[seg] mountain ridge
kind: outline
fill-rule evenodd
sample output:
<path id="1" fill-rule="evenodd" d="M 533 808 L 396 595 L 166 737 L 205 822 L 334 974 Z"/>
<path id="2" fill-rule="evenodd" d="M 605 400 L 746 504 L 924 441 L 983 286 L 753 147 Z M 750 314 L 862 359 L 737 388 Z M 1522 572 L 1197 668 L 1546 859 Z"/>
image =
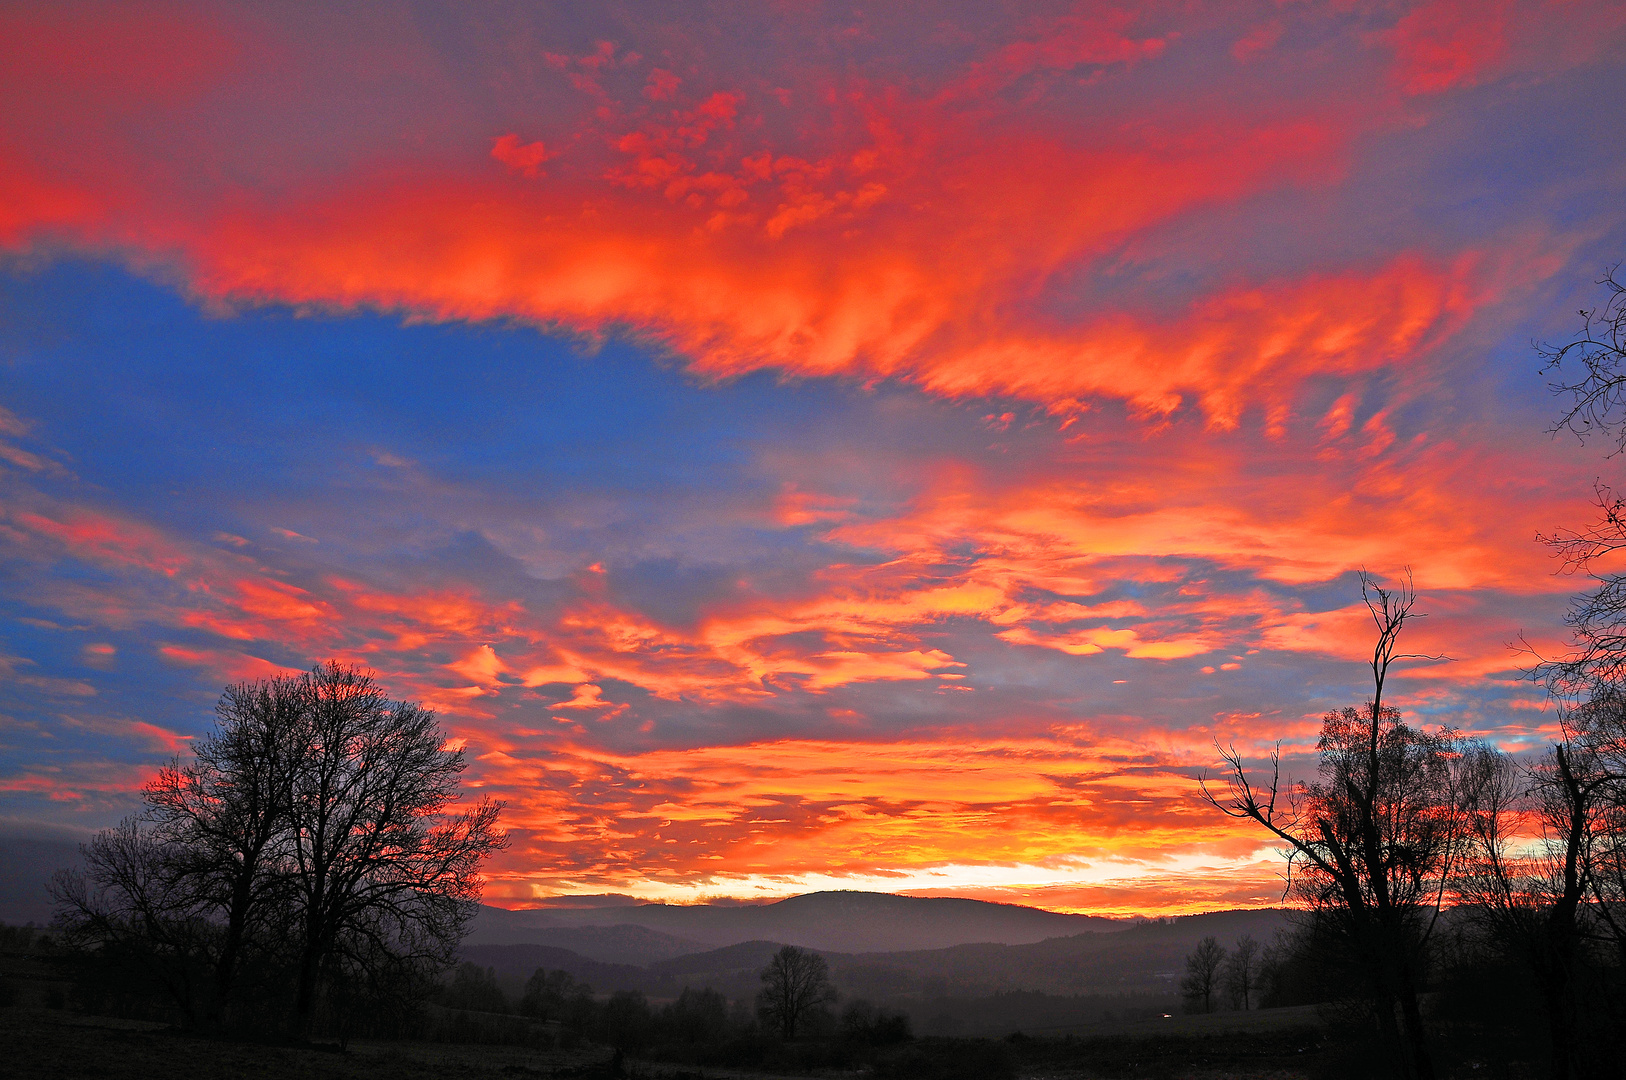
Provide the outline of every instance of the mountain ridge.
<path id="1" fill-rule="evenodd" d="M 1133 926 L 1133 920 L 1055 912 L 1019 905 L 956 897 L 917 897 L 853 890 L 832 890 L 797 895 L 767 904 L 645 905 L 579 908 L 483 908 L 476 922 L 480 942 L 562 940 L 555 932 L 564 928 L 633 926 L 704 946 L 719 947 L 754 940 L 769 940 L 824 951 L 856 954 L 931 949 L 974 943 L 1018 945 L 1089 931 L 1110 932 Z"/>

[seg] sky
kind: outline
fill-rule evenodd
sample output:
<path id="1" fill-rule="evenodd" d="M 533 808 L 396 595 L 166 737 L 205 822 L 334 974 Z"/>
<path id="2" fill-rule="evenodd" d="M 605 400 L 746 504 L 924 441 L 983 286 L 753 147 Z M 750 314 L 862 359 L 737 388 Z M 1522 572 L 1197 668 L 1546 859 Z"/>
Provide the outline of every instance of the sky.
<path id="1" fill-rule="evenodd" d="M 1564 609 L 1586 580 L 1565 574 L 1536 536 L 1586 524 L 1594 484 L 1619 474 L 1607 447 L 1548 434 L 1559 410 L 1532 344 L 1571 335 L 1626 242 L 1626 9 L 1608 0 L 958 4 L 0 4 L 0 830 L 80 838 L 136 810 L 145 779 L 209 728 L 222 686 L 337 660 L 369 667 L 393 696 L 427 703 L 468 758 L 468 789 L 502 799 L 512 843 L 490 866 L 487 901 L 513 906 L 603 893 L 680 902 L 853 888 L 1003 900 L 1071 911 L 1157 913 L 1279 903 L 1281 862 L 1260 831 L 1222 817 L 1197 796 L 1223 744 L 1310 777 L 1321 715 L 1367 696 L 1371 638 L 1357 573 L 1416 582 L 1421 613 L 1403 644 L 1450 660 L 1407 662 L 1388 691 L 1407 719 L 1534 752 L 1557 723 L 1522 669 L 1564 648 Z"/>

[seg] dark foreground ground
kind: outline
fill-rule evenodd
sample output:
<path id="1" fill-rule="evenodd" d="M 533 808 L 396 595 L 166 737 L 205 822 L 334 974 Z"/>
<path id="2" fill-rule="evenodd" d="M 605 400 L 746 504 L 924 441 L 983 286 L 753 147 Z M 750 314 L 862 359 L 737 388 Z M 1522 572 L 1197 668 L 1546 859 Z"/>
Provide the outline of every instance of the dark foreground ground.
<path id="1" fill-rule="evenodd" d="M 243 1077 L 252 1080 L 490 1080 L 531 1077 L 608 1079 L 616 1075 L 610 1049 L 591 1046 L 572 1051 L 493 1046 L 356 1042 L 345 1053 L 329 1047 L 298 1048 L 217 1041 L 182 1034 L 156 1024 L 83 1015 L 55 1008 L 13 1007 L 0 1010 L 0 1076 L 22 1080 L 51 1080 L 84 1076 L 131 1080 Z M 1129 1030 L 1063 1039 L 969 1040 L 918 1040 L 862 1073 L 819 1073 L 826 1076 L 869 1075 L 900 1080 L 980 1080 L 984 1077 L 1014 1076 L 1027 1080 L 1065 1080 L 1116 1077 L 1297 1080 L 1315 1077 L 1322 1052 L 1314 1029 L 1267 1024 L 1252 1030 L 1189 1030 L 1199 1018 L 1179 1018 L 1171 1022 L 1177 1030 Z M 666 1080 L 745 1080 L 782 1074 L 652 1063 L 630 1059 L 624 1062 L 621 1076 Z"/>

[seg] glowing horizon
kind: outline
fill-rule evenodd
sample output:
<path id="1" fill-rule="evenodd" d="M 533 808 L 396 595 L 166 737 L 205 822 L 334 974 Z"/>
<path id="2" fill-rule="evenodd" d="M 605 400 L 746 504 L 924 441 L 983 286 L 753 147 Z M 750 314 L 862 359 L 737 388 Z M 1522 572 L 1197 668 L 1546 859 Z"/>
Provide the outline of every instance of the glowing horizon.
<path id="1" fill-rule="evenodd" d="M 1620 460 L 1545 433 L 1556 411 L 1530 343 L 1567 336 L 1602 269 L 1626 257 L 1626 147 L 1596 123 L 1626 103 L 1626 10 L 1593 0 L 1170 4 L 895 5 L 847 13 L 720 3 L 691 9 L 267 11 L 223 2 L 0 7 L 0 464 L 0 829 L 90 831 L 131 811 L 144 776 L 206 729 L 221 685 L 337 659 L 372 667 L 392 694 L 430 704 L 470 756 L 469 784 L 506 800 L 515 843 L 490 869 L 491 903 L 605 893 L 687 902 L 847 887 L 986 898 L 1089 913 L 1161 913 L 1280 902 L 1270 845 L 1195 797 L 1218 741 L 1307 770 L 1321 714 L 1364 697 L 1358 571 L 1413 575 L 1423 600 L 1411 644 L 1454 660 L 1401 670 L 1392 693 L 1408 717 L 1530 750 L 1555 726 L 1510 642 L 1559 651 L 1567 598 L 1580 588 L 1533 537 L 1580 524 Z"/>

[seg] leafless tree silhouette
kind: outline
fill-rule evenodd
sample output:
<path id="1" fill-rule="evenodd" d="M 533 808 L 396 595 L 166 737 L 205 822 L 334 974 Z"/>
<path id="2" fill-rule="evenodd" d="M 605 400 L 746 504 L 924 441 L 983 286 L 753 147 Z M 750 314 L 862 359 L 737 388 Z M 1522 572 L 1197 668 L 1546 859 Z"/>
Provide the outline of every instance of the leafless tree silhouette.
<path id="1" fill-rule="evenodd" d="M 1191 1007 L 1200 1006 L 1204 1013 L 1212 1012 L 1214 998 L 1221 989 L 1221 970 L 1226 960 L 1226 952 L 1214 936 L 1205 936 L 1185 959 L 1186 973 L 1181 980 L 1180 987 L 1182 995 Z"/>
<path id="2" fill-rule="evenodd" d="M 146 811 L 84 845 L 85 870 L 59 873 L 52 884 L 60 919 L 73 941 L 142 962 L 163 982 L 189 1019 L 222 1020 L 245 953 L 258 953 L 292 976 L 296 1027 L 307 1034 L 323 987 L 330 1003 L 380 1000 L 380 988 L 401 987 L 450 962 L 479 896 L 479 865 L 506 840 L 496 824 L 500 805 L 488 799 L 455 813 L 464 754 L 448 748 L 432 711 L 388 699 L 369 673 L 331 662 L 303 676 L 228 687 L 217 705 L 218 728 L 198 741 L 190 760 L 168 764 L 144 790 Z"/>
<path id="3" fill-rule="evenodd" d="M 1260 944 L 1250 935 L 1242 935 L 1227 956 L 1222 975 L 1222 980 L 1225 990 L 1235 1006 L 1247 1012 L 1252 1006 L 1254 994 L 1259 986 Z"/>
<path id="4" fill-rule="evenodd" d="M 301 709 L 302 693 L 297 679 L 282 678 L 227 687 L 217 705 L 218 728 L 196 741 L 190 761 L 172 760 L 144 789 L 145 812 L 87 845 L 84 876 L 60 874 L 53 889 L 73 935 L 85 942 L 122 940 L 132 948 L 136 932 L 144 951 L 165 943 L 162 953 L 178 955 L 184 939 L 190 966 L 211 968 L 208 989 L 177 980 L 173 963 L 162 977 L 188 1015 L 198 1010 L 212 1027 L 224 1022 L 243 953 L 269 947 L 285 882 L 275 864 L 286 852 L 285 810 L 296 754 L 293 737 Z"/>
<path id="5" fill-rule="evenodd" d="M 835 1000 L 836 992 L 829 978 L 827 962 L 818 954 L 787 945 L 777 952 L 760 974 L 764 985 L 758 995 L 758 1009 L 764 1020 L 777 1027 L 784 1038 L 794 1039 L 797 1027 L 812 1011 Z"/>
<path id="6" fill-rule="evenodd" d="M 1474 849 L 1457 887 L 1465 909 L 1500 948 L 1518 959 L 1533 976 L 1545 1007 L 1550 1047 L 1550 1074 L 1557 1080 L 1590 1074 L 1577 1057 L 1581 969 L 1590 939 L 1612 930 L 1618 947 L 1626 946 L 1619 927 L 1620 897 L 1610 866 L 1620 842 L 1617 815 L 1626 761 L 1626 704 L 1615 694 L 1602 694 L 1563 715 L 1563 737 L 1536 766 L 1522 770 L 1507 756 L 1480 749 L 1468 766 L 1483 777 L 1472 819 Z M 1528 837 L 1533 829 L 1540 837 L 1532 850 Z"/>
<path id="7" fill-rule="evenodd" d="M 1407 622 L 1416 617 L 1416 593 L 1409 580 L 1390 590 L 1363 572 L 1362 595 L 1377 634 L 1372 656 L 1373 696 L 1365 706 L 1327 713 L 1318 745 L 1320 780 L 1310 784 L 1282 785 L 1279 748 L 1272 754 L 1269 780 L 1256 788 L 1236 747 L 1219 748 L 1228 769 L 1223 799 L 1203 783 L 1204 798 L 1226 814 L 1256 822 L 1285 844 L 1290 887 L 1313 911 L 1323 933 L 1346 951 L 1352 969 L 1365 979 L 1378 1025 L 1393 1049 L 1399 1074 L 1426 1080 L 1434 1075 L 1419 999 L 1426 953 L 1453 874 L 1468 842 L 1468 799 L 1457 767 L 1462 743 L 1451 730 L 1428 733 L 1403 724 L 1398 711 L 1383 704 L 1386 680 L 1393 663 L 1407 658 L 1446 659 L 1398 653 L 1398 639 Z"/>
<path id="8" fill-rule="evenodd" d="M 417 961 L 438 965 L 449 963 L 478 902 L 480 863 L 505 841 L 496 824 L 500 805 L 486 798 L 459 815 L 445 815 L 466 764 L 462 750 L 448 750 L 433 712 L 411 703 L 390 701 L 367 672 L 331 662 L 303 677 L 307 699 L 300 730 L 300 764 L 294 777 L 288 811 L 293 883 L 300 933 L 296 1011 L 301 1026 L 309 1024 L 325 965 L 373 974 L 381 965 Z"/>
<path id="9" fill-rule="evenodd" d="M 1577 312 L 1583 324 L 1569 340 L 1558 344 L 1539 343 L 1536 348 L 1553 380 L 1548 386 L 1555 394 L 1569 397 L 1569 406 L 1550 431 L 1568 430 L 1582 440 L 1599 435 L 1615 444 L 1614 454 L 1626 449 L 1626 285 L 1616 279 L 1620 264 L 1616 264 L 1597 282 L 1608 292 L 1601 307 Z"/>

